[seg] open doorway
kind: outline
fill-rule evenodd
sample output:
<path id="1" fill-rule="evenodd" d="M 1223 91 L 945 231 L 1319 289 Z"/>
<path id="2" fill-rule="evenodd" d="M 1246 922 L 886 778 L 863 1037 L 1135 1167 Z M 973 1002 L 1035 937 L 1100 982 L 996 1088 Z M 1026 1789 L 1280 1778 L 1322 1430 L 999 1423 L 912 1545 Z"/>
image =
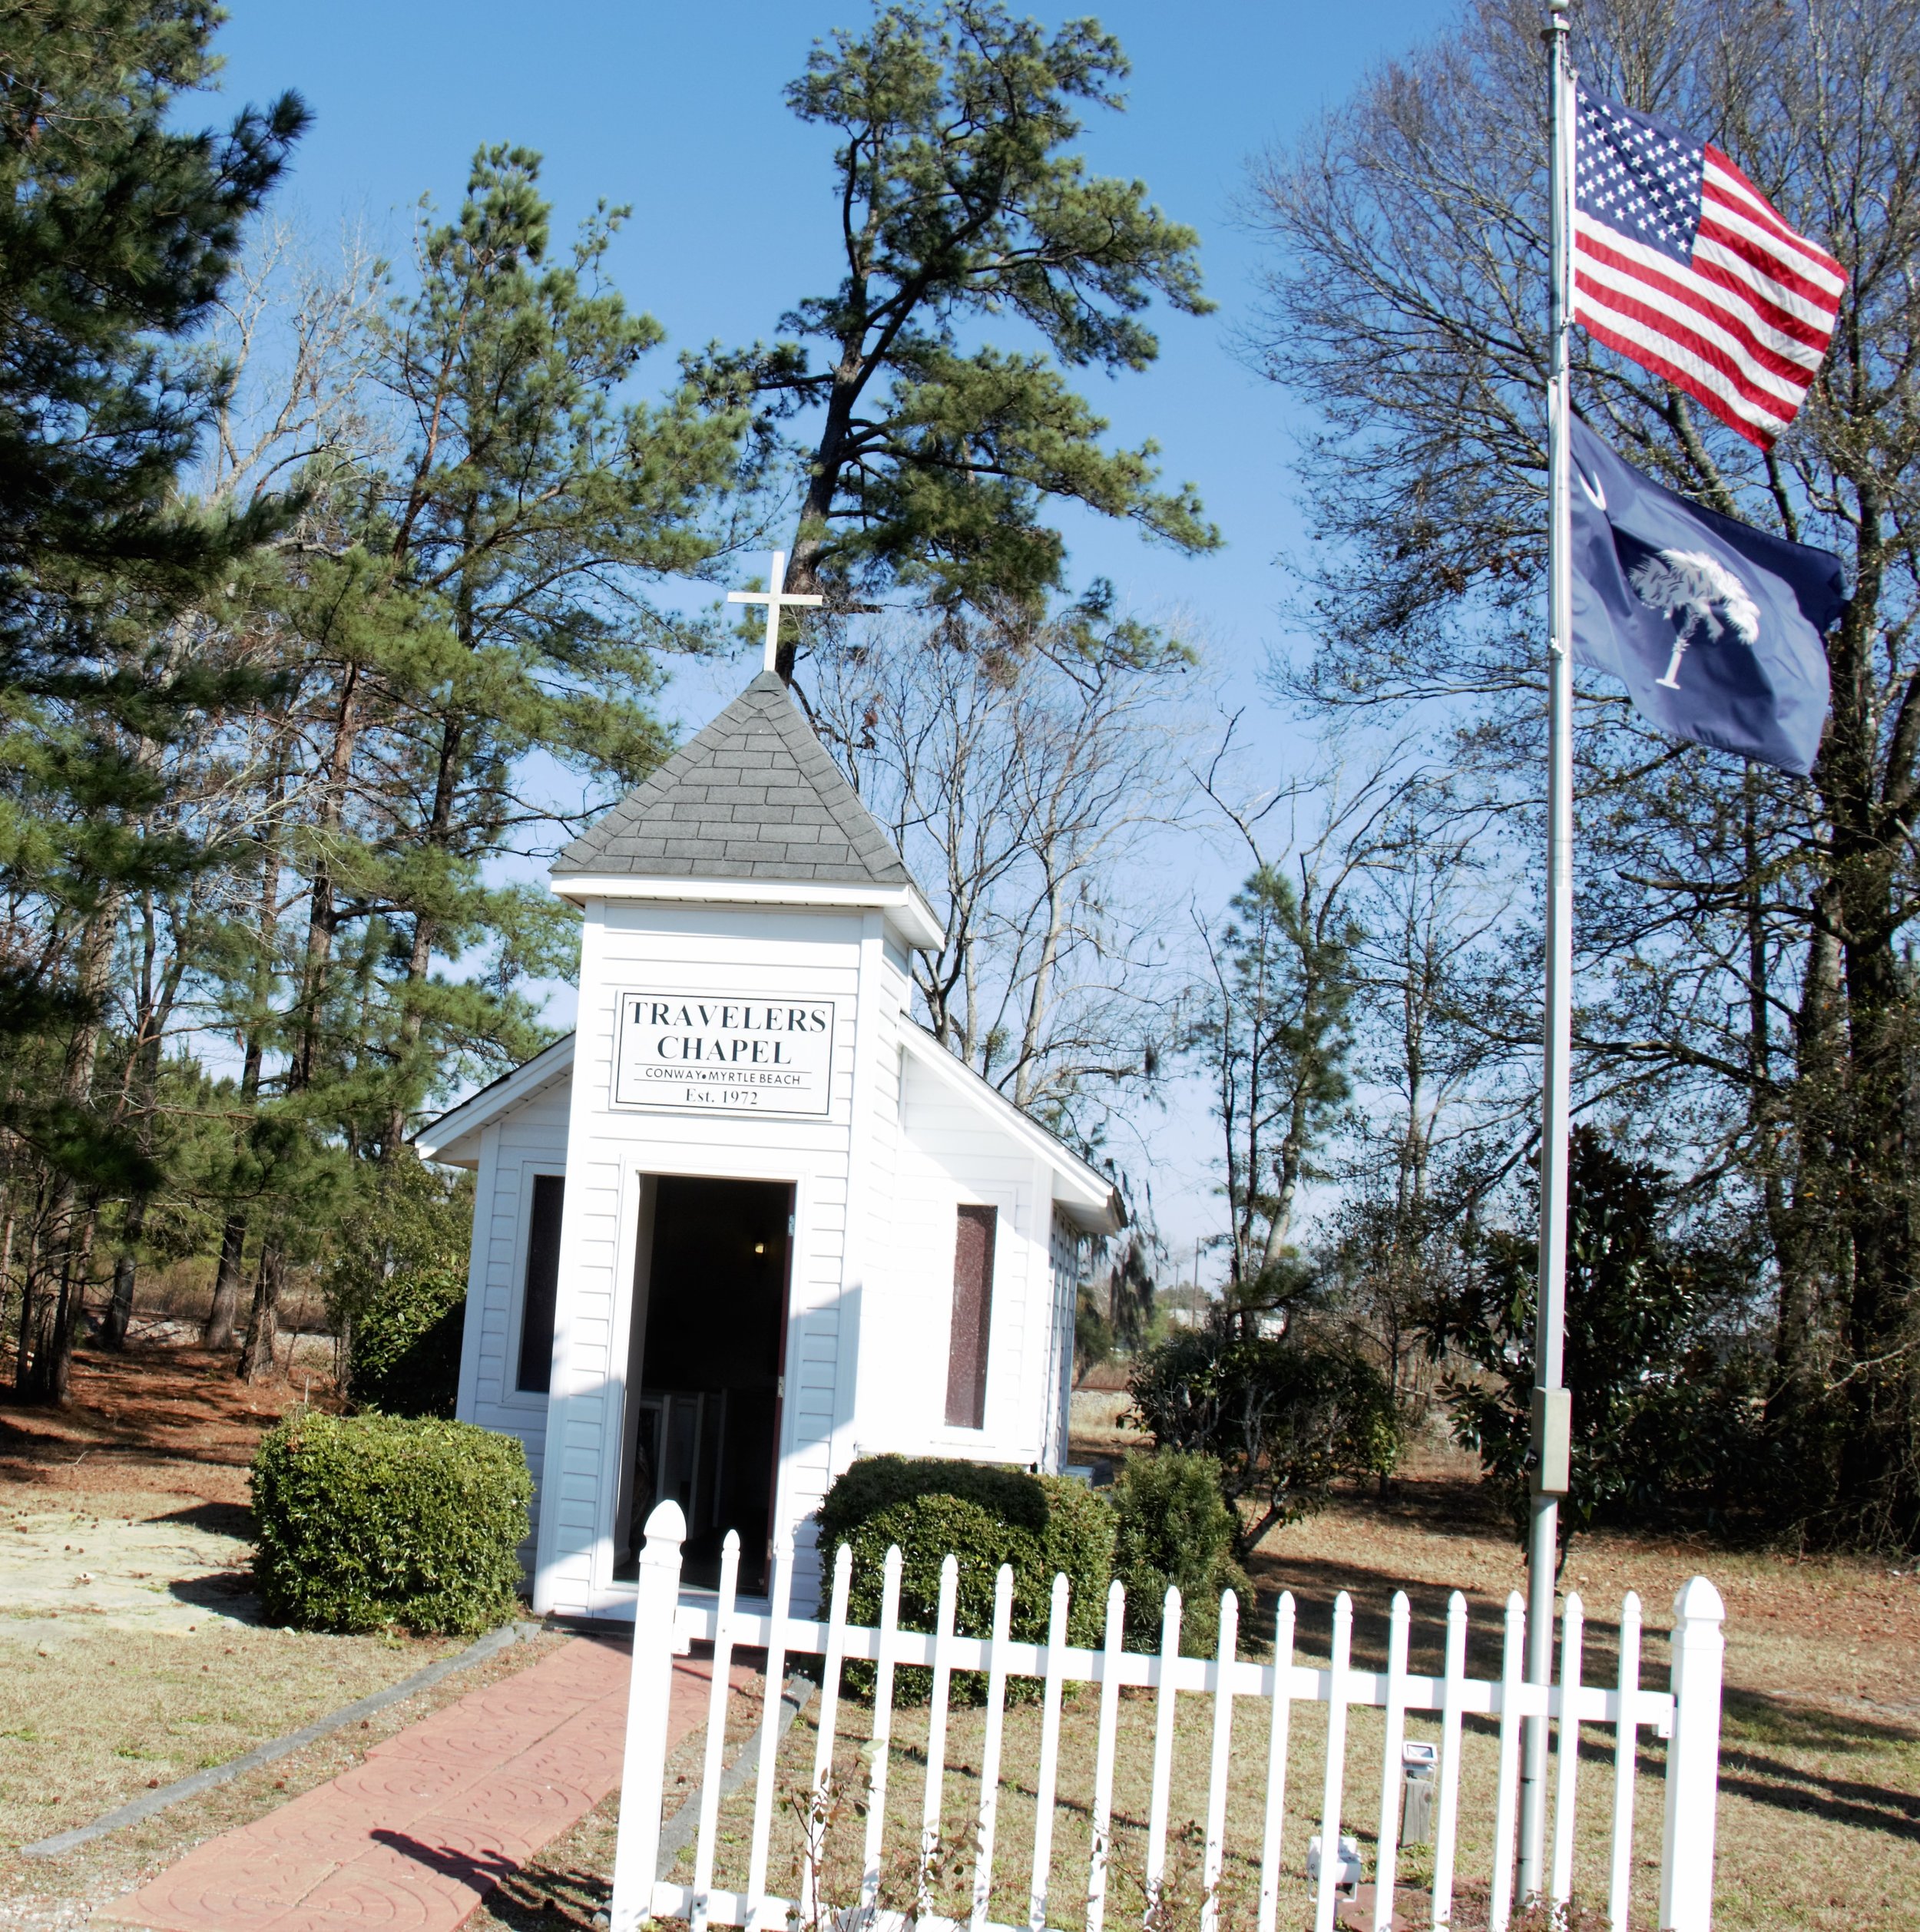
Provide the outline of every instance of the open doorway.
<path id="1" fill-rule="evenodd" d="M 717 1584 L 722 1540 L 730 1528 L 740 1533 L 741 1591 L 765 1591 L 776 1476 L 793 1191 L 785 1183 L 667 1176 L 654 1178 L 641 1226 L 628 1387 L 637 1394 L 624 1435 L 628 1450 L 626 1521 L 628 1565 L 636 1564 L 647 1513 L 662 1499 L 678 1501 L 688 1521 L 682 1576 L 696 1586 Z"/>

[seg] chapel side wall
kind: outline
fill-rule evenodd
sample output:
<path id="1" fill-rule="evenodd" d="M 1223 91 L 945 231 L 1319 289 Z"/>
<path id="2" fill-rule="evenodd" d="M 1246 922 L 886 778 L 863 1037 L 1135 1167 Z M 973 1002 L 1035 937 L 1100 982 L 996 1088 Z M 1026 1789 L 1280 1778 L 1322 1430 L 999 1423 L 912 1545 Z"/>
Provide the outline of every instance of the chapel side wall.
<path id="1" fill-rule="evenodd" d="M 570 1083 L 564 1072 L 485 1130 L 478 1173 L 458 1414 L 462 1420 L 519 1437 L 535 1485 L 535 1521 L 538 1524 L 545 1461 L 548 1398 L 516 1389 L 521 1296 L 525 1269 L 528 1211 L 535 1173 L 564 1173 Z"/>
<path id="2" fill-rule="evenodd" d="M 1053 1399 L 1048 1417 L 1048 1438 L 1042 1464 L 1050 1471 L 1056 1474 L 1064 1469 L 1068 1461 L 1071 1391 L 1073 1384 L 1074 1329 L 1080 1273 L 1081 1232 L 1057 1207 L 1052 1214 L 1050 1261 L 1054 1312 Z"/>
<path id="3" fill-rule="evenodd" d="M 863 916 L 809 910 L 611 902 L 590 905 L 584 930 L 577 1054 L 570 1130 L 577 1150 L 562 1226 L 553 1411 L 547 1457 L 550 1505 L 541 1525 L 535 1608 L 574 1615 L 618 1614 L 631 1604 L 631 1587 L 611 1580 L 611 1521 L 618 1467 L 639 1175 L 707 1174 L 793 1181 L 797 1196 L 783 1408 L 780 1510 L 790 1525 L 810 1513 L 850 1450 L 852 1381 L 845 1366 L 857 1343 L 861 1281 L 846 1279 L 849 1163 L 857 1007 L 862 994 Z M 629 1110 L 611 1105 L 617 997 L 624 989 L 704 991 L 720 997 L 832 999 L 835 1007 L 831 1111 L 826 1117 Z M 880 984 L 869 971 L 865 992 L 877 997 Z"/>
<path id="4" fill-rule="evenodd" d="M 1048 1368 L 1051 1295 L 1048 1255 L 1051 1193 L 1042 1166 L 981 1107 L 907 1055 L 902 1074 L 899 1170 L 896 1190 L 895 1291 L 890 1300 L 887 1351 L 892 1400 L 862 1452 L 892 1448 L 1025 1463 L 1041 1457 L 1048 1434 L 1041 1388 Z M 993 1205 L 998 1210 L 985 1427 L 978 1431 L 947 1427 L 944 1418 L 951 1327 L 956 1208 L 963 1203 Z"/>

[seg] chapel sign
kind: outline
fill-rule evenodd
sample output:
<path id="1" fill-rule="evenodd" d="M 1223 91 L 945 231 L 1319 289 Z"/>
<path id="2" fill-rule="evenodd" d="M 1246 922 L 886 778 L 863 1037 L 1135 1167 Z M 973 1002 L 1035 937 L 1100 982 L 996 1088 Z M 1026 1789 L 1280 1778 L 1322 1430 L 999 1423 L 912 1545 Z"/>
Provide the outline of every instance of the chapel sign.
<path id="1" fill-rule="evenodd" d="M 613 1094 L 615 1105 L 695 1111 L 825 1115 L 829 1111 L 834 1010 L 831 1001 L 774 1000 L 651 990 L 624 992 L 620 996 Z"/>

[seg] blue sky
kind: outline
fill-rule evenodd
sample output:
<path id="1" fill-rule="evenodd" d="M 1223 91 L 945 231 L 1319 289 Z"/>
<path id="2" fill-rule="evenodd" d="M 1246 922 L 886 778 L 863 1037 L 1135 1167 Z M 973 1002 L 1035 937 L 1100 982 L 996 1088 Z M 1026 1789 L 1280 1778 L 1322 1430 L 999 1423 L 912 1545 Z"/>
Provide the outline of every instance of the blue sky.
<path id="1" fill-rule="evenodd" d="M 603 197 L 634 209 L 611 255 L 611 273 L 631 303 L 656 315 L 669 332 L 657 380 L 680 346 L 771 336 L 779 314 L 797 297 L 831 286 L 835 208 L 829 191 L 829 137 L 793 119 L 780 97 L 815 38 L 871 18 L 857 0 L 682 6 L 560 0 L 535 8 L 488 0 L 233 0 L 218 40 L 230 104 L 297 88 L 316 114 L 284 200 L 318 232 L 362 217 L 389 252 L 401 255 L 419 197 L 455 204 L 476 147 L 501 141 L 539 150 L 561 233 Z M 1157 439 L 1170 478 L 1196 483 L 1227 545 L 1210 557 L 1184 560 L 1084 518 L 1067 522 L 1074 581 L 1104 573 L 1144 614 L 1183 614 L 1212 653 L 1230 704 L 1245 705 L 1257 756 L 1279 774 L 1306 755 L 1306 740 L 1261 696 L 1257 673 L 1283 634 L 1280 553 L 1298 539 L 1288 459 L 1299 414 L 1234 356 L 1233 332 L 1249 318 L 1263 245 L 1233 217 L 1248 160 L 1270 143 L 1288 141 L 1349 92 L 1370 65 L 1431 38 L 1453 10 L 1438 0 L 1346 0 L 1339 5 L 1216 3 L 1170 6 L 1128 1 L 1091 9 L 1120 38 L 1134 65 L 1127 114 L 1097 117 L 1084 144 L 1092 166 L 1144 181 L 1164 210 L 1199 230 L 1213 317 L 1164 317 L 1162 360 L 1145 375 L 1090 379 L 1090 392 L 1121 440 Z M 1176 1252 L 1213 1219 L 1199 1162 L 1205 1138 L 1197 1122 L 1169 1138 L 1175 1181 L 1159 1204 Z M 739 680 L 739 670 L 709 666 L 680 680 L 669 695 L 669 713 L 696 727 Z M 1226 848 L 1168 854 L 1205 898 L 1224 899 L 1242 861 Z"/>

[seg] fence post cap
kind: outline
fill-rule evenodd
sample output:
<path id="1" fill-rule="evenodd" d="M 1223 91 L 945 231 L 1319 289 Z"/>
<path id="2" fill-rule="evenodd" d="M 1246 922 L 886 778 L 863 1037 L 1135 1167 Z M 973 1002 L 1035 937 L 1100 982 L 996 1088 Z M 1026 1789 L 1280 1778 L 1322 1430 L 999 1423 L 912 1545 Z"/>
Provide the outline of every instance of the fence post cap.
<path id="1" fill-rule="evenodd" d="M 1723 1600 L 1713 1584 L 1703 1576 L 1696 1576 L 1684 1585 L 1674 1599 L 1674 1612 L 1677 1617 L 1690 1622 L 1723 1623 L 1726 1616 Z"/>
<path id="2" fill-rule="evenodd" d="M 677 1502 L 670 1498 L 657 1504 L 650 1514 L 644 1527 L 644 1535 L 650 1547 L 659 1541 L 677 1546 L 684 1541 L 687 1529 L 684 1513 Z"/>

